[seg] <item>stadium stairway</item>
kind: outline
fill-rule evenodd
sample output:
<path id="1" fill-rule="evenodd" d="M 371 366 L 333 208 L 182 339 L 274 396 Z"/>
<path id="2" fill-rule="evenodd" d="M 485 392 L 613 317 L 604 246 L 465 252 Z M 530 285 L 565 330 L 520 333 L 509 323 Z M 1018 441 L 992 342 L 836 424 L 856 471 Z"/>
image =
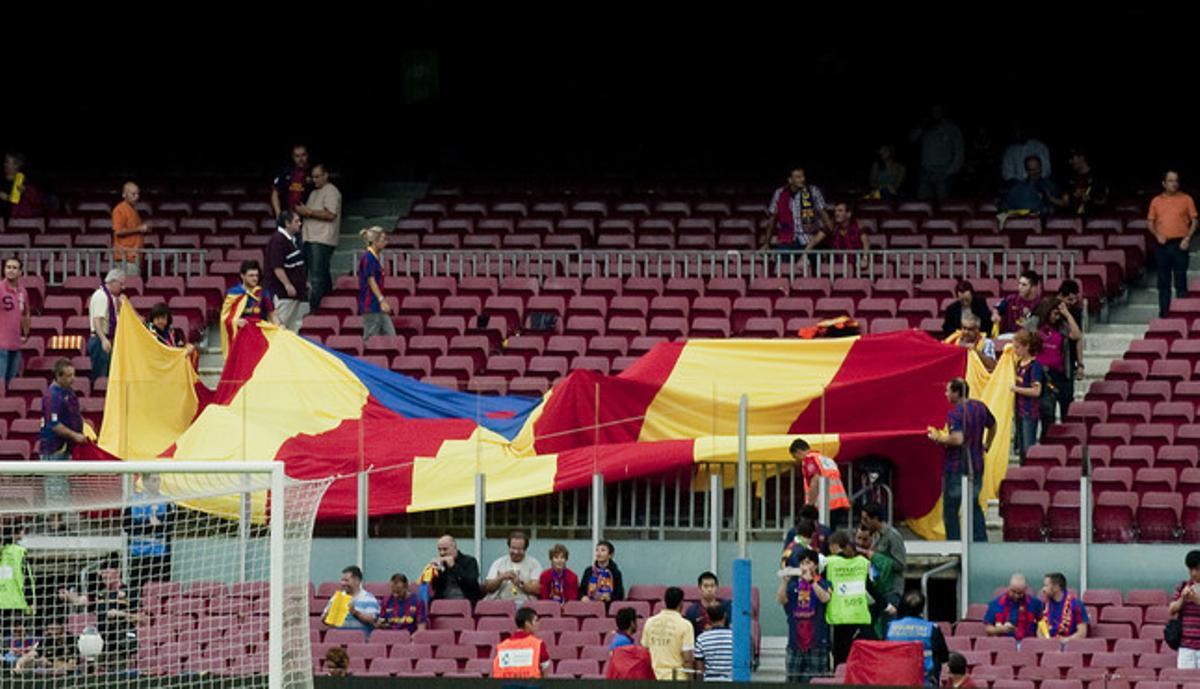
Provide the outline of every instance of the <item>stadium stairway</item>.
<path id="1" fill-rule="evenodd" d="M 390 231 L 395 226 L 398 219 L 406 215 L 413 203 L 426 195 L 428 184 L 420 182 L 390 181 L 369 184 L 355 197 L 343 201 L 344 206 L 341 239 L 333 260 L 334 275 L 348 274 L 353 268 L 353 252 L 363 247 L 358 234 L 360 230 L 375 224 Z"/>

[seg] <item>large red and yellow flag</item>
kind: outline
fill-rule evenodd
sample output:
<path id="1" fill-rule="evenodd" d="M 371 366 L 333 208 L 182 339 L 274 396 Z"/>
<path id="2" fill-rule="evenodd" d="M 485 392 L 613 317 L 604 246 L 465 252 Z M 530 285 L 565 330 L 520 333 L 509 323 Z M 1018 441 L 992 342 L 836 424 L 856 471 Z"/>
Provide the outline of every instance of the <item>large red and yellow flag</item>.
<path id="1" fill-rule="evenodd" d="M 194 380 L 173 369 L 134 406 L 107 405 L 101 448 L 123 458 L 160 457 L 204 461 L 279 460 L 293 478 L 344 476 L 371 469 L 369 505 L 372 516 L 472 505 L 476 472 L 486 473 L 488 501 L 502 501 L 585 487 L 597 472 L 610 481 L 665 473 L 699 463 L 736 463 L 739 399 L 749 396 L 749 455 L 752 462 L 787 463 L 789 443 L 798 435 L 841 463 L 881 456 L 894 462 L 895 511 L 925 537 L 939 536 L 942 448 L 925 439 L 927 426 L 943 426 L 949 406 L 943 393 L 948 379 L 966 374 L 1006 430 L 1011 418 L 1011 398 L 998 393 L 1003 375 L 990 376 L 966 350 L 940 343 L 916 331 L 827 340 L 702 340 L 660 345 L 619 376 L 574 371 L 542 398 L 480 396 L 431 386 L 322 347 L 269 324 L 255 324 L 237 333 L 219 386 L 208 401 L 194 397 Z M 154 376 L 155 361 L 142 338 L 128 336 L 121 320 L 117 352 L 129 365 L 114 368 L 113 385 Z M 354 480 L 335 481 L 320 509 L 323 517 L 350 517 L 357 508 Z M 999 441 L 988 459 L 984 498 L 993 496 L 1008 459 Z M 153 437 L 137 433 L 147 424 L 157 424 Z M 179 407 L 168 416 L 161 407 Z M 109 432 L 110 424 L 128 432 Z"/>

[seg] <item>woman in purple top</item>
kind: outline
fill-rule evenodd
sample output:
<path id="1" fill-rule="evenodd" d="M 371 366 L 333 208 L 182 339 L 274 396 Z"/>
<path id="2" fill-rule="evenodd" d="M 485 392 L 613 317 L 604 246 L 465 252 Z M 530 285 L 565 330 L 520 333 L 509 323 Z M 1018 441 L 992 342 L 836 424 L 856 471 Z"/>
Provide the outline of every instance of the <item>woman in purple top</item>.
<path id="1" fill-rule="evenodd" d="M 358 274 L 359 284 L 358 307 L 364 323 L 363 340 L 367 341 L 375 334 L 394 336 L 396 332 L 391 317 L 391 306 L 387 301 L 382 290 L 384 277 L 381 258 L 381 253 L 387 245 L 387 235 L 378 225 L 360 231 L 366 250 L 359 261 Z"/>
<path id="2" fill-rule="evenodd" d="M 1069 383 L 1069 373 L 1066 369 L 1067 348 L 1075 346 L 1074 342 L 1082 338 L 1082 332 L 1065 303 L 1052 296 L 1042 301 L 1033 314 L 1037 324 L 1037 332 L 1042 341 L 1042 350 L 1036 358 L 1042 364 L 1046 377 L 1046 387 L 1040 400 L 1041 436 L 1045 435 L 1050 425 L 1054 422 L 1056 405 L 1064 414 L 1071 401 L 1064 397 L 1073 390 Z"/>
<path id="3" fill-rule="evenodd" d="M 1016 402 L 1016 430 L 1020 457 L 1023 461 L 1029 448 L 1037 442 L 1037 433 L 1040 416 L 1039 400 L 1045 379 L 1044 369 L 1036 358 L 1042 348 L 1041 337 L 1037 334 L 1022 329 L 1013 337 L 1013 346 L 1017 361 L 1016 366 L 1016 382 L 1012 387 Z"/>

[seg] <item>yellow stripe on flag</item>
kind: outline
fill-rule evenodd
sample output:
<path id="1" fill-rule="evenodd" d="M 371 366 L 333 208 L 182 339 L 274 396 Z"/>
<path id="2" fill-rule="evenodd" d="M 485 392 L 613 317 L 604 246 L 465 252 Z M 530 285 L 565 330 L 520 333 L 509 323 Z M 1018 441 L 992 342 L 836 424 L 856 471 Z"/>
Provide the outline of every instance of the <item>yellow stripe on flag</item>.
<path id="1" fill-rule="evenodd" d="M 737 435 L 738 404 L 742 394 L 749 395 L 750 405 L 748 431 L 750 435 L 784 435 L 811 402 L 819 399 L 838 371 L 857 337 L 820 340 L 697 340 L 686 343 L 668 378 L 647 410 L 639 439 L 645 441 Z M 728 363 L 735 358 L 738 364 L 732 369 Z"/>
<path id="2" fill-rule="evenodd" d="M 505 438 L 483 427 L 477 427 L 468 439 L 444 441 L 435 457 L 417 457 L 414 462 L 412 477 L 412 501 L 407 511 L 414 512 L 449 508 L 473 503 L 475 499 L 475 473 L 484 472 L 487 502 L 502 501 L 553 493 L 558 464 L 558 455 L 517 456 Z"/>

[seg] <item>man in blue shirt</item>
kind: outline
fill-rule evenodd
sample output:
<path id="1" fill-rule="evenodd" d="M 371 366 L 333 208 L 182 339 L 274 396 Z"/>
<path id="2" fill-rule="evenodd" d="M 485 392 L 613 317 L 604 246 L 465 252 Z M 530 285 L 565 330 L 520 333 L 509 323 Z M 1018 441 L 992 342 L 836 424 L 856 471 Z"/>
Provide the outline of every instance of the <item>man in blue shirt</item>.
<path id="1" fill-rule="evenodd" d="M 380 613 L 380 606 L 376 597 L 362 587 L 363 573 L 359 567 L 351 565 L 343 569 L 340 580 L 341 592 L 351 596 L 349 613 L 337 628 L 342 629 L 358 629 L 363 630 L 368 637 Z M 328 613 L 333 600 L 331 599 L 322 614 L 323 621 Z"/>
<path id="2" fill-rule="evenodd" d="M 1065 642 L 1074 639 L 1088 637 L 1089 620 L 1086 608 L 1078 596 L 1069 591 L 1065 576 L 1061 573 L 1050 573 L 1045 575 L 1043 591 L 1045 598 L 1043 615 L 1040 622 L 1046 629 L 1039 629 L 1039 633 L 1045 634 L 1050 638 L 1057 638 Z"/>
<path id="3" fill-rule="evenodd" d="M 944 637 L 939 626 L 935 623 L 922 618 L 926 599 L 920 591 L 912 590 L 905 595 L 901 608 L 902 617 L 890 623 L 888 627 L 886 637 L 887 641 L 912 642 L 920 642 L 923 647 L 923 668 L 926 686 L 939 686 L 942 665 L 948 660 L 949 653 Z"/>
<path id="4" fill-rule="evenodd" d="M 156 474 L 146 474 L 141 477 L 141 486 L 132 493 L 132 503 L 125 511 L 123 517 L 123 529 L 129 539 L 130 569 L 130 600 L 132 607 L 138 608 L 142 590 L 145 584 L 152 581 L 169 581 L 171 577 L 171 541 L 176 509 L 173 503 L 163 497 L 160 492 L 161 478 Z"/>
<path id="5" fill-rule="evenodd" d="M 1042 176 L 1042 165 L 1038 156 L 1030 156 L 1025 161 L 1026 179 L 1012 182 L 1001 200 L 1002 209 L 1011 213 L 1017 213 L 1035 216 L 1048 215 L 1057 207 L 1065 208 L 1068 204 L 1067 194 L 1060 194 L 1052 180 Z"/>

